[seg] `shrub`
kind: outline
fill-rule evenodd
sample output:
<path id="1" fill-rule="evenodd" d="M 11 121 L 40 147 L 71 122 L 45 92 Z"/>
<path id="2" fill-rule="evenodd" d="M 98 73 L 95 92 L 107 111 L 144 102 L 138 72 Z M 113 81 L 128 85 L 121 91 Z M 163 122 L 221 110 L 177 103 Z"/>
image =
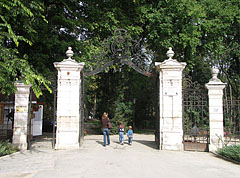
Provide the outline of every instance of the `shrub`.
<path id="1" fill-rule="evenodd" d="M 7 141 L 0 141 L 0 156 L 2 156 L 14 153 L 18 151 L 14 146 Z"/>
<path id="2" fill-rule="evenodd" d="M 116 107 L 114 117 L 111 119 L 110 117 L 111 124 L 112 122 L 113 128 L 111 129 L 111 133 L 113 134 L 117 134 L 118 132 L 119 123 L 122 122 L 124 127 L 125 127 L 125 133 L 127 130 L 128 124 L 132 121 L 131 117 L 133 114 L 132 107 L 132 103 L 130 102 L 122 102 L 116 101 L 115 104 Z"/>
<path id="3" fill-rule="evenodd" d="M 240 145 L 233 145 L 231 146 L 226 146 L 221 149 L 218 150 L 217 153 L 218 154 L 225 157 L 229 158 L 238 162 L 240 162 Z"/>

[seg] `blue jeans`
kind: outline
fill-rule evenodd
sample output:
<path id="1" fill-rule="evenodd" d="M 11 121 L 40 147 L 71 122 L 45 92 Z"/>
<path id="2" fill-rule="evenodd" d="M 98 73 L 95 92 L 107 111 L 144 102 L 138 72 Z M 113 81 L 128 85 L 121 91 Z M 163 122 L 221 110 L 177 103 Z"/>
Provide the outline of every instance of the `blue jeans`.
<path id="1" fill-rule="evenodd" d="M 119 132 L 119 141 L 121 144 L 124 140 L 124 132 Z"/>
<path id="2" fill-rule="evenodd" d="M 134 137 L 130 136 L 128 138 L 128 143 L 131 144 L 132 144 L 132 140 L 133 138 Z"/>
<path id="3" fill-rule="evenodd" d="M 102 132 L 103 130 L 104 140 L 104 146 L 106 146 L 106 139 L 107 139 L 108 145 L 110 144 L 110 136 L 109 138 L 110 130 L 107 128 L 103 128 Z M 107 138 L 106 138 L 106 137 L 107 137 Z"/>

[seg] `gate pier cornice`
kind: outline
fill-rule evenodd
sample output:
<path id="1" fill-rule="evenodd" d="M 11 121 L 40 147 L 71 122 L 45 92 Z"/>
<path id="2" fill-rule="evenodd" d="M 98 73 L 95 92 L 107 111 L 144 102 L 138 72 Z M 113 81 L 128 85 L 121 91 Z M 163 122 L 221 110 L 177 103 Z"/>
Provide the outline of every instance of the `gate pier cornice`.
<path id="1" fill-rule="evenodd" d="M 80 144 L 80 130 L 81 126 L 80 117 L 80 98 L 81 82 L 81 77 L 80 73 L 84 67 L 84 63 L 79 63 L 70 57 L 74 56 L 70 46 L 66 52 L 67 58 L 60 62 L 55 62 L 54 65 L 58 72 L 58 77 L 57 100 L 57 123 L 56 138 L 56 142 L 55 149 L 75 149 L 79 148 Z"/>
<path id="2" fill-rule="evenodd" d="M 160 118 L 159 135 L 160 133 L 159 140 L 159 148 L 163 150 L 183 150 L 183 140 L 182 117 L 182 72 L 186 65 L 187 64 L 183 62 L 181 63 L 174 59 L 172 59 L 174 53 L 170 47 L 166 55 L 170 58 L 162 62 L 156 62 L 155 65 L 159 73 L 159 98 Z"/>

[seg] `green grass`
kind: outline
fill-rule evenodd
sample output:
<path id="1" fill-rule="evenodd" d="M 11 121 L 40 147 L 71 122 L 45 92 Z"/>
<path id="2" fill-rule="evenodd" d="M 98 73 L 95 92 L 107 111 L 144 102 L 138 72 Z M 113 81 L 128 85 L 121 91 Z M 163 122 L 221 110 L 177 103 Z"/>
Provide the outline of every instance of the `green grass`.
<path id="1" fill-rule="evenodd" d="M 99 120 L 94 120 L 96 119 L 92 120 L 86 120 L 85 123 L 91 124 L 97 126 L 101 126 L 101 121 Z"/>
<path id="2" fill-rule="evenodd" d="M 102 134 L 101 126 L 102 126 L 101 120 L 94 119 L 92 120 L 86 120 L 85 123 L 85 128 L 88 132 L 89 127 L 88 129 L 89 126 L 92 128 L 90 129 L 95 131 L 95 134 Z M 133 132 L 139 134 L 154 134 L 155 132 L 155 130 L 153 129 L 137 129 Z M 117 126 L 112 123 L 114 127 L 111 130 L 110 134 L 113 135 L 118 134 L 118 126 Z M 125 129 L 125 133 L 126 133 L 128 129 L 126 126 Z"/>
<path id="3" fill-rule="evenodd" d="M 234 145 L 230 146 L 226 146 L 221 149 L 218 150 L 217 153 L 218 154 L 222 156 L 238 162 L 240 163 L 240 145 Z"/>
<path id="4" fill-rule="evenodd" d="M 14 153 L 18 151 L 18 149 L 17 149 L 11 144 L 7 141 L 0 141 L 0 156 L 2 156 Z"/>
<path id="5" fill-rule="evenodd" d="M 151 129 L 137 129 L 133 132 L 135 133 L 142 134 L 154 134 L 155 132 L 155 130 Z"/>

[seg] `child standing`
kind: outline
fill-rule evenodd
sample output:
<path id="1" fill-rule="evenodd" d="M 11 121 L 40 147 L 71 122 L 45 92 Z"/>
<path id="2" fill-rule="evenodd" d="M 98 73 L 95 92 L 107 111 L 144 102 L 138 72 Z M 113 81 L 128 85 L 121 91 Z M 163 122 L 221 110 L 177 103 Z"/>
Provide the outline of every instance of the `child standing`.
<path id="1" fill-rule="evenodd" d="M 132 145 L 133 133 L 132 126 L 129 126 L 129 129 L 127 134 L 128 140 L 129 145 Z"/>
<path id="2" fill-rule="evenodd" d="M 118 130 L 119 134 L 119 141 L 122 146 L 124 143 L 124 129 L 122 121 L 121 123 L 120 121 Z"/>

